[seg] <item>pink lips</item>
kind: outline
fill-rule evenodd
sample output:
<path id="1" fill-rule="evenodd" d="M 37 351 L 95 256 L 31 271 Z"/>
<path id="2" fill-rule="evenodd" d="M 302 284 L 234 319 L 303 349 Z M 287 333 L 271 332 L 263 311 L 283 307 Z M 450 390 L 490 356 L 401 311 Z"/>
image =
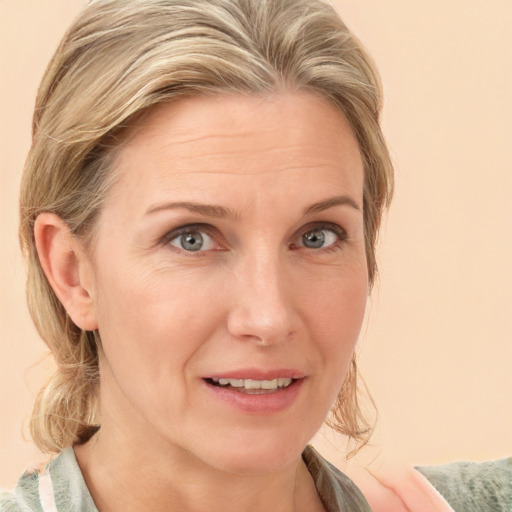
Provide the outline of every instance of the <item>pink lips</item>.
<path id="1" fill-rule="evenodd" d="M 297 370 L 291 369 L 263 370 L 257 369 L 245 369 L 232 371 L 210 375 L 204 379 L 205 385 L 210 393 L 217 399 L 243 412 L 262 415 L 273 414 L 283 411 L 292 405 L 297 398 L 305 380 L 305 374 Z M 295 380 L 287 387 L 275 390 L 275 391 L 258 394 L 248 394 L 229 387 L 222 387 L 211 384 L 211 379 L 219 379 L 221 378 L 231 379 L 272 380 L 279 378 L 290 378 Z"/>

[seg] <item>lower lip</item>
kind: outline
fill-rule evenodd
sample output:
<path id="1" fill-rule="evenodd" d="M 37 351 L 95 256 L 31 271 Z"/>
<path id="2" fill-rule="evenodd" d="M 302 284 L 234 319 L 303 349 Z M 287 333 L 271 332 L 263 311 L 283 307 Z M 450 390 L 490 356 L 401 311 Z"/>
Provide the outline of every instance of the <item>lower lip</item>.
<path id="1" fill-rule="evenodd" d="M 287 387 L 269 393 L 249 394 L 237 391 L 231 388 L 219 387 L 211 384 L 206 381 L 203 381 L 208 389 L 215 397 L 244 412 L 259 414 L 273 414 L 284 410 L 291 406 L 295 401 L 300 391 L 305 379 L 302 378 L 295 381 Z"/>

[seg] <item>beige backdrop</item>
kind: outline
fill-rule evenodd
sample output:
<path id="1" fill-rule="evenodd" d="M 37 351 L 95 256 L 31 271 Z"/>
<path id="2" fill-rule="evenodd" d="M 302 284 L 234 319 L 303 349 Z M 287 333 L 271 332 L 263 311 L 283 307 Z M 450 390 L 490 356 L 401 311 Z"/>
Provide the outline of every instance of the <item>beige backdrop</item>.
<path id="1" fill-rule="evenodd" d="M 381 281 L 373 296 L 369 324 L 361 341 L 361 367 L 381 413 L 373 447 L 362 454 L 367 459 L 383 446 L 386 456 L 421 463 L 433 463 L 456 459 L 490 459 L 512 453 L 512 221 L 512 2 L 508 0 L 333 0 L 347 23 L 365 43 L 381 69 L 386 95 L 384 126 L 396 166 L 397 180 L 396 198 L 383 233 L 380 253 Z M 39 367 L 31 367 L 45 354 L 43 345 L 36 335 L 24 305 L 24 277 L 16 240 L 18 182 L 29 143 L 31 111 L 38 81 L 62 33 L 85 0 L 0 0 L 0 284 L 0 322 L 2 333 L 0 348 L 0 487 L 12 486 L 25 465 L 38 458 L 34 447 L 22 438 L 22 424 L 27 418 L 35 392 L 45 372 Z M 334 462 L 343 460 L 343 441 L 328 433 L 317 437 L 315 442 Z"/>

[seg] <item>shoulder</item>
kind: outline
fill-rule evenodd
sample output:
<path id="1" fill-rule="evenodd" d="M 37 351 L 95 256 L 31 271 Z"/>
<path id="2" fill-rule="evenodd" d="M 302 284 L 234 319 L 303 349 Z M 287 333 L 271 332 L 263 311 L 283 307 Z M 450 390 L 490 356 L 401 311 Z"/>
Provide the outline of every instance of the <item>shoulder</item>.
<path id="1" fill-rule="evenodd" d="M 19 480 L 14 490 L 8 492 L 4 491 L 0 493 L 0 512 L 30 512 L 34 510 L 40 510 L 38 486 L 38 471 L 26 471 Z"/>
<path id="2" fill-rule="evenodd" d="M 0 512 L 40 512 L 44 510 L 64 510 L 68 512 L 98 512 L 87 488 L 75 457 L 73 449 L 69 447 L 62 452 L 54 459 L 41 469 L 25 472 L 19 480 L 14 490 L 0 494 Z"/>
<path id="3" fill-rule="evenodd" d="M 474 462 L 456 462 L 435 466 L 420 466 L 416 468 L 419 472 L 423 474 L 449 503 L 456 512 L 510 512 L 512 508 L 512 457 L 493 461 L 480 463 Z"/>

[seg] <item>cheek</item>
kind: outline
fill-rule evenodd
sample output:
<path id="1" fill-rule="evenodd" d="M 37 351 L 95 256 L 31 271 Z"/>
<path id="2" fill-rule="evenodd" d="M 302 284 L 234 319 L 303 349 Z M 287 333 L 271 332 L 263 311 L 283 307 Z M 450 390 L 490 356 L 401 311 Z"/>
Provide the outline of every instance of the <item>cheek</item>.
<path id="1" fill-rule="evenodd" d="M 170 364 L 183 364 L 196 351 L 215 329 L 221 314 L 215 307 L 215 282 L 212 280 L 199 284 L 190 274 L 177 271 L 144 272 L 133 270 L 134 277 L 112 273 L 102 279 L 103 284 L 97 298 L 99 331 L 103 342 L 105 355 L 112 359 L 113 364 L 121 363 L 126 366 L 138 367 L 139 373 L 146 366 L 149 375 L 154 375 L 161 366 L 167 371 Z"/>
<path id="2" fill-rule="evenodd" d="M 334 275 L 328 280 L 323 281 L 316 293 L 310 289 L 307 313 L 310 325 L 323 359 L 324 366 L 332 378 L 333 386 L 341 385 L 351 360 L 359 336 L 365 313 L 367 301 L 367 276 L 366 267 L 362 267 L 358 270 Z"/>
<path id="3" fill-rule="evenodd" d="M 140 279 L 107 279 L 98 302 L 101 306 L 99 328 L 103 346 L 102 365 L 102 392 L 106 402 L 120 404 L 130 403 L 132 407 L 154 422 L 185 412 L 194 375 L 194 362 L 200 357 L 220 322 L 219 313 L 207 290 L 188 286 L 184 290 L 180 285 L 191 284 L 190 279 L 186 283 L 175 274 L 156 273 Z"/>
<path id="4" fill-rule="evenodd" d="M 305 312 L 306 320 L 315 351 L 313 357 L 318 358 L 315 367 L 319 370 L 312 378 L 311 395 L 311 416 L 316 418 L 312 431 L 316 431 L 325 419 L 337 397 L 348 372 L 360 332 L 365 312 L 367 300 L 367 277 L 366 268 L 362 267 L 360 271 L 347 273 L 336 272 L 317 286 L 316 290 L 310 289 L 308 293 L 309 298 Z"/>
<path id="5" fill-rule="evenodd" d="M 365 264 L 358 264 L 343 268 L 335 268 L 321 276 L 312 276 L 304 281 L 309 284 L 304 289 L 305 296 L 304 301 L 307 305 L 309 310 L 314 311 L 320 328 L 336 332 L 338 336 L 350 340 L 357 336 L 361 326 L 365 311 L 368 294 L 368 275 Z"/>

